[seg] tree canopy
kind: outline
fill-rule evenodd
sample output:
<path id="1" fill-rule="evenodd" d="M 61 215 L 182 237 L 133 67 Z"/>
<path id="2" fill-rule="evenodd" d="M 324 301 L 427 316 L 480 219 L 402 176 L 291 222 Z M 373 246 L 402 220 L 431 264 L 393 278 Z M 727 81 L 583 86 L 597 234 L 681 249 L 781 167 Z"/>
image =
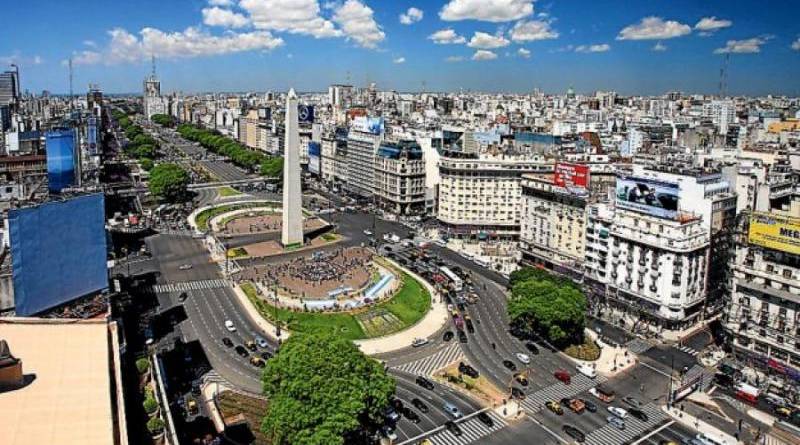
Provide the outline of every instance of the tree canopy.
<path id="1" fill-rule="evenodd" d="M 512 323 L 541 336 L 556 345 L 561 347 L 582 342 L 587 306 L 586 298 L 580 289 L 569 280 L 554 276 L 544 271 L 531 268 L 525 268 L 509 278 L 512 283 L 511 298 L 508 305 L 508 314 Z"/>
<path id="2" fill-rule="evenodd" d="M 282 173 L 282 158 L 269 156 L 264 153 L 249 149 L 238 142 L 216 132 L 186 124 L 178 125 L 177 130 L 183 137 L 191 141 L 198 142 L 209 151 L 230 158 L 235 164 L 252 171 L 257 171 L 264 176 L 273 177 L 279 177 Z"/>
<path id="3" fill-rule="evenodd" d="M 171 127 L 175 125 L 175 120 L 172 116 L 164 114 L 155 114 L 151 116 L 151 121 L 162 126 Z"/>
<path id="4" fill-rule="evenodd" d="M 151 193 L 156 196 L 170 202 L 177 202 L 183 200 L 187 195 L 187 187 L 190 181 L 189 174 L 182 168 L 176 164 L 172 163 L 166 163 L 155 166 L 150 172 L 150 177 L 148 185 Z"/>
<path id="5" fill-rule="evenodd" d="M 262 432 L 276 445 L 325 445 L 350 443 L 359 432 L 382 423 L 383 412 L 395 390 L 395 382 L 385 371 L 381 363 L 366 356 L 350 341 L 328 334 L 308 334 L 294 333 L 282 346 L 279 352 L 268 361 L 262 376 L 264 394 L 269 398 L 269 405 L 261 427 Z"/>

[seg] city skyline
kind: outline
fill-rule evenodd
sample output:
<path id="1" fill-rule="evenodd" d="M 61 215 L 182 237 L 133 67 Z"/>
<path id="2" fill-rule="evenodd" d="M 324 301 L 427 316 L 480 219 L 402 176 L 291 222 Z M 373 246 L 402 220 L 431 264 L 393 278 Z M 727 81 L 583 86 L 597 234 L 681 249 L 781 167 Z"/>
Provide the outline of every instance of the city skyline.
<path id="1" fill-rule="evenodd" d="M 81 91 L 88 83 L 98 83 L 108 93 L 138 92 L 154 55 L 165 92 L 277 90 L 323 91 L 329 83 L 376 84 L 383 89 L 406 91 L 452 91 L 465 90 L 523 92 L 539 87 L 546 92 L 611 90 L 626 94 L 655 95 L 674 90 L 711 95 L 719 92 L 719 72 L 728 54 L 728 92 L 733 95 L 800 95 L 800 83 L 791 75 L 800 69 L 800 26 L 792 22 L 791 5 L 772 5 L 767 9 L 754 2 L 662 2 L 630 5 L 619 2 L 559 2 L 445 0 L 389 2 L 362 0 L 323 2 L 312 0 L 193 0 L 184 2 L 117 4 L 100 8 L 92 1 L 42 5 L 40 15 L 25 14 L 22 5 L 10 5 L 10 32 L 36 37 L 6 40 L 0 44 L 0 65 L 19 64 L 23 88 L 33 92 L 48 90 L 59 93 L 68 91 L 67 59 L 73 58 L 75 91 Z M 51 34 L 53 23 L 60 23 L 58 40 Z"/>

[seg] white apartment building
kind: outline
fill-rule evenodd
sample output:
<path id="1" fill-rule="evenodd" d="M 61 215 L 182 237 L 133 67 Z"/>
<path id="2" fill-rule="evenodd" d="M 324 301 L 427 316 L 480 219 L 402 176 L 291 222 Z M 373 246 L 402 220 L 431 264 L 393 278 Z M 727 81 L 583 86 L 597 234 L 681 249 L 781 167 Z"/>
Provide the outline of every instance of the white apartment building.
<path id="1" fill-rule="evenodd" d="M 145 117 L 149 120 L 154 114 L 167 114 L 167 108 L 165 100 L 160 96 L 160 82 L 154 73 L 152 74 L 143 81 L 143 90 L 144 94 L 143 101 L 143 109 Z"/>
<path id="2" fill-rule="evenodd" d="M 363 198 L 372 198 L 374 189 L 374 171 L 375 155 L 377 150 L 384 138 L 384 131 L 382 118 L 371 119 L 367 118 L 359 118 L 353 121 L 347 137 L 347 149 L 345 157 L 346 161 L 347 180 L 344 187 L 347 192 Z"/>
<path id="3" fill-rule="evenodd" d="M 456 152 L 445 152 L 439 161 L 439 171 L 440 181 L 438 199 L 438 219 L 449 235 L 461 238 L 475 238 L 482 239 L 491 238 L 518 239 L 520 232 L 522 202 L 521 183 L 523 174 L 552 174 L 553 164 L 540 155 L 518 154 L 505 154 L 496 150 L 489 150 L 478 154 L 469 155 Z"/>
<path id="4" fill-rule="evenodd" d="M 402 140 L 398 142 L 383 142 L 380 146 L 375 157 L 374 188 L 375 200 L 378 207 L 397 215 L 422 215 L 425 211 L 425 163 L 422 150 L 419 144 L 412 140 Z"/>

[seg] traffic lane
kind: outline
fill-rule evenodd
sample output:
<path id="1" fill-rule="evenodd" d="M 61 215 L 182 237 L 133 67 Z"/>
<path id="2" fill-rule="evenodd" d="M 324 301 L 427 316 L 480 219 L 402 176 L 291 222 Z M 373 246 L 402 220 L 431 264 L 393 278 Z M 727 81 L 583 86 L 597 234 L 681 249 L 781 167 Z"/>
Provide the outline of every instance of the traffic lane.
<path id="1" fill-rule="evenodd" d="M 220 278 L 220 271 L 216 263 L 211 262 L 207 252 L 201 241 L 185 236 L 159 234 L 148 238 L 146 242 L 155 259 L 157 258 L 162 275 L 158 281 L 163 282 L 170 282 L 193 281 L 205 279 L 215 279 Z M 192 265 L 190 269 L 180 270 L 182 265 Z"/>
<path id="2" fill-rule="evenodd" d="M 697 363 L 697 359 L 693 356 L 670 346 L 658 345 L 639 355 L 640 361 L 644 361 L 650 365 L 660 369 L 667 373 L 671 373 L 672 370 L 679 371 L 685 368 L 688 369 Z"/>
<path id="3" fill-rule="evenodd" d="M 434 381 L 434 390 L 428 390 L 420 386 L 416 385 L 415 381 L 417 376 L 415 375 L 394 369 L 389 369 L 389 373 L 397 380 L 403 380 L 406 384 L 410 384 L 417 390 L 417 394 L 423 394 L 423 397 L 432 397 L 427 399 L 435 405 L 432 407 L 444 412 L 444 403 L 450 403 L 455 406 L 461 411 L 463 415 L 467 415 L 480 409 L 480 404 L 468 397 L 450 388 L 450 387 Z"/>
<path id="4" fill-rule="evenodd" d="M 472 261 L 468 260 L 456 252 L 452 250 L 438 246 L 434 244 L 429 248 L 445 259 L 451 262 L 474 273 L 478 274 L 494 282 L 503 287 L 508 286 L 508 279 L 496 272 L 478 265 Z"/>
<path id="5" fill-rule="evenodd" d="M 605 321 L 592 316 L 587 317 L 588 326 L 602 336 L 607 337 L 614 342 L 621 345 L 637 337 L 632 334 L 617 326 L 612 325 Z"/>
<path id="6" fill-rule="evenodd" d="M 457 342 L 455 338 L 447 342 L 442 339 L 444 332 L 453 328 L 447 325 L 429 337 L 429 342 L 422 346 L 417 347 L 409 346 L 395 351 L 378 354 L 372 357 L 384 362 L 389 367 L 395 367 L 422 359 L 439 352 Z"/>
<path id="7" fill-rule="evenodd" d="M 523 418 L 523 420 L 518 422 L 512 422 L 507 426 L 494 432 L 490 435 L 482 438 L 472 443 L 482 445 L 517 445 L 524 444 L 547 445 L 560 445 L 563 443 L 552 436 L 539 425 L 527 418 Z"/>
<path id="8" fill-rule="evenodd" d="M 673 422 L 667 427 L 652 433 L 639 443 L 643 445 L 660 445 L 665 442 L 675 442 L 681 444 L 688 443 L 696 437 L 697 433 L 687 428 L 676 422 Z"/>

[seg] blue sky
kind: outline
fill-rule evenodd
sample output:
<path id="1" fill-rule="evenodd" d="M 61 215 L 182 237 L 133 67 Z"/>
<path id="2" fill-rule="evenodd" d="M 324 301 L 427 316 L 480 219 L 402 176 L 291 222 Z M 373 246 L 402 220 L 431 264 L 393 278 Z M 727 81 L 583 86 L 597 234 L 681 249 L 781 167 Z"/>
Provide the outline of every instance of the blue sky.
<path id="1" fill-rule="evenodd" d="M 729 93 L 800 95 L 800 26 L 794 1 L 580 0 L 562 1 L 496 0 L 143 0 L 124 2 L 77 0 L 31 0 L 4 5 L 4 39 L 0 39 L 0 69 L 15 61 L 20 66 L 23 87 L 32 91 L 66 92 L 68 88 L 68 72 L 63 60 L 73 56 L 75 91 L 84 91 L 88 83 L 98 83 L 106 92 L 133 92 L 141 90 L 141 80 L 150 71 L 149 55 L 155 54 L 163 91 L 230 91 L 299 89 L 322 91 L 331 83 L 350 82 L 359 86 L 373 80 L 381 88 L 418 92 L 424 81 L 427 89 L 439 91 L 470 90 L 523 92 L 538 87 L 548 92 L 562 92 L 572 85 L 579 92 L 613 89 L 623 94 L 660 94 L 674 89 L 692 93 L 716 93 L 725 53 L 729 54 Z"/>

